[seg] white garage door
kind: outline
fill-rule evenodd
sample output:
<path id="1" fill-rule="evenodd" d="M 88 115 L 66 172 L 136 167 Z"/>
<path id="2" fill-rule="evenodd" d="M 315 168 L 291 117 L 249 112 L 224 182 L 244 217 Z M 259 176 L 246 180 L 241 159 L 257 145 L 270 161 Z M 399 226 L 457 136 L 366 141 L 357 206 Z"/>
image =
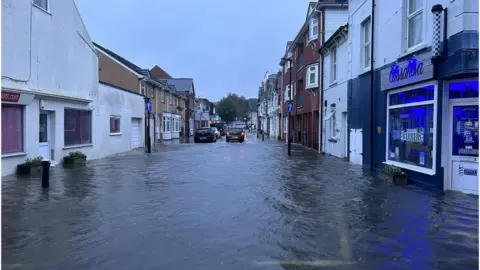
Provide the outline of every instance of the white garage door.
<path id="1" fill-rule="evenodd" d="M 140 119 L 132 118 L 131 129 L 131 140 L 132 148 L 137 148 L 141 146 L 141 139 L 140 141 L 141 135 L 141 121 Z"/>

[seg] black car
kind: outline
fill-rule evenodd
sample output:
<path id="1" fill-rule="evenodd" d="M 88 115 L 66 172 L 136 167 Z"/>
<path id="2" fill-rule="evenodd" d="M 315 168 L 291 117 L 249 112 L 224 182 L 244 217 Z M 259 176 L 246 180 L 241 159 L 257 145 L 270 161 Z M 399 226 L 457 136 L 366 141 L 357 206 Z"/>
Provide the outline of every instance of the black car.
<path id="1" fill-rule="evenodd" d="M 208 127 L 204 128 L 198 128 L 194 136 L 194 141 L 195 143 L 204 142 L 216 142 L 217 139 L 213 129 Z"/>
<path id="2" fill-rule="evenodd" d="M 243 143 L 245 138 L 245 132 L 243 128 L 231 128 L 226 131 L 226 142 L 235 141 L 239 141 L 237 142 Z"/>
<path id="3" fill-rule="evenodd" d="M 224 123 L 213 123 L 209 126 L 214 127 L 215 127 L 220 131 L 220 135 L 222 136 L 225 136 L 227 127 Z"/>

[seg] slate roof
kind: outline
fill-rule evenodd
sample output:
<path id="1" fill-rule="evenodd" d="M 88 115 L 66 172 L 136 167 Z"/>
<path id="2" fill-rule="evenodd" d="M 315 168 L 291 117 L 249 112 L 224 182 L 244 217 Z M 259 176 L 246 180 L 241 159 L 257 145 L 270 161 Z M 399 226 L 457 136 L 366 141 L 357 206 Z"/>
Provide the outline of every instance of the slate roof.
<path id="1" fill-rule="evenodd" d="M 145 74 L 141 72 L 144 72 L 144 69 L 143 69 L 131 62 L 127 60 L 119 55 L 108 49 L 102 46 L 95 42 L 93 42 L 94 45 L 110 55 L 112 57 L 126 66 L 138 73 L 145 75 Z"/>

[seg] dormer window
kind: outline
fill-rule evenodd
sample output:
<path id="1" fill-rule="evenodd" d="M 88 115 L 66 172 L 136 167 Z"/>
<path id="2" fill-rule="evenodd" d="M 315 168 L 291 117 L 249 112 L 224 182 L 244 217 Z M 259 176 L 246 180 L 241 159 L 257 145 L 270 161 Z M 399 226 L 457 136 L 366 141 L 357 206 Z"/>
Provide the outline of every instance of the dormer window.
<path id="1" fill-rule="evenodd" d="M 310 20 L 309 25 L 309 39 L 310 41 L 315 40 L 318 38 L 318 20 L 316 17 L 312 17 Z"/>

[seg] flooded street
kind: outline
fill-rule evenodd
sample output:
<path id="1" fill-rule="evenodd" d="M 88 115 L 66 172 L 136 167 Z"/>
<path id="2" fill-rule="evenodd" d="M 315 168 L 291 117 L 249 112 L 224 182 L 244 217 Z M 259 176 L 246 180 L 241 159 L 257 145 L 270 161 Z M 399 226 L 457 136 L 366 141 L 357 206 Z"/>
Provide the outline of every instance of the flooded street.
<path id="1" fill-rule="evenodd" d="M 86 168 L 65 170 L 60 167 L 51 168 L 51 189 L 42 192 L 39 179 L 17 179 L 13 176 L 2 178 L 2 265 L 6 269 L 264 269 L 478 269 L 478 197 L 457 193 L 437 194 L 413 186 L 399 187 L 373 179 L 369 171 L 334 158 L 322 156 L 295 146 L 288 158 L 285 143 L 267 139 L 263 142 L 249 135 L 247 143 L 225 143 L 224 139 L 214 144 L 172 144 L 160 146 L 149 156 L 142 149 L 110 158 L 89 161 Z"/>

